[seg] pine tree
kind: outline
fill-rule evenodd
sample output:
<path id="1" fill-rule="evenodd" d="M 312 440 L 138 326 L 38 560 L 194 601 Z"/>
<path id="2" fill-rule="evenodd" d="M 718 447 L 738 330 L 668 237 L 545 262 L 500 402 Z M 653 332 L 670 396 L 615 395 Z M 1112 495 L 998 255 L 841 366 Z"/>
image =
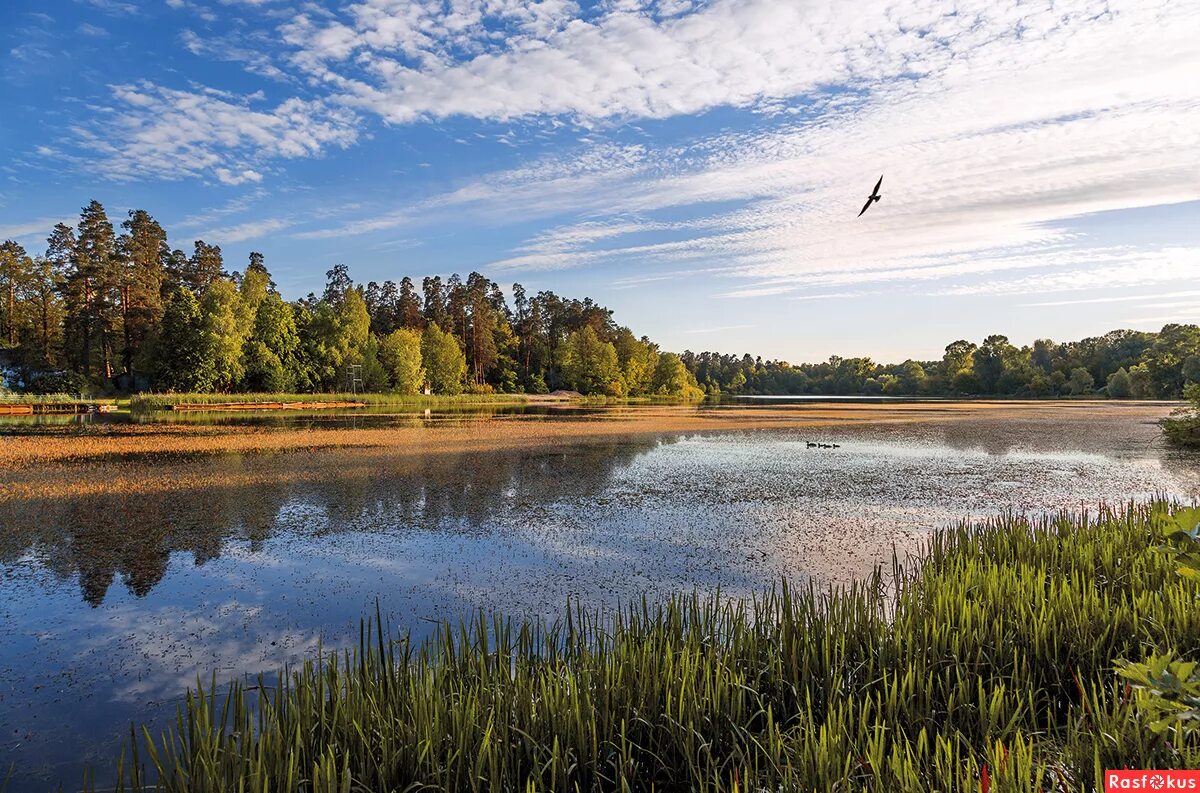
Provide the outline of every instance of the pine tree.
<path id="1" fill-rule="evenodd" d="M 468 313 L 469 301 L 466 289 L 459 274 L 453 273 L 446 282 L 446 307 L 448 324 L 444 329 L 456 338 L 465 351 L 468 334 Z"/>
<path id="2" fill-rule="evenodd" d="M 474 272 L 469 275 L 466 290 L 466 299 L 470 314 L 470 322 L 467 340 L 467 346 L 474 380 L 477 385 L 485 384 L 488 373 L 495 364 L 497 357 L 495 334 L 499 324 L 497 312 L 493 303 L 489 281 L 480 274 Z"/>
<path id="3" fill-rule="evenodd" d="M 18 327 L 20 323 L 18 317 L 18 294 L 23 293 L 29 280 L 32 276 L 33 262 L 23 247 L 13 240 L 7 240 L 0 244 L 0 312 L 0 327 L 3 331 L 3 338 L 9 347 L 16 347 L 18 339 Z"/>
<path id="4" fill-rule="evenodd" d="M 120 328 L 119 302 L 121 277 L 114 230 L 102 205 L 93 199 L 82 211 L 71 249 L 70 267 L 66 285 L 69 338 L 67 344 L 75 367 L 90 379 L 93 375 L 93 363 L 98 352 L 100 360 L 99 374 L 106 379 L 111 376 L 115 334 Z M 66 241 L 57 226 L 51 240 L 51 246 L 65 245 Z"/>
<path id="5" fill-rule="evenodd" d="M 122 259 L 120 299 L 124 344 L 122 350 L 122 363 L 125 372 L 133 374 L 136 359 L 161 319 L 163 310 L 162 294 L 166 273 L 166 263 L 170 253 L 163 228 L 145 210 L 130 210 L 128 219 L 121 224 L 126 233 L 118 240 Z"/>
<path id="6" fill-rule="evenodd" d="M 448 326 L 448 319 L 445 290 L 440 276 L 424 277 L 422 284 L 422 290 L 424 298 L 423 318 L 425 322 L 437 324 L 440 328 Z"/>
<path id="7" fill-rule="evenodd" d="M 406 276 L 401 281 L 398 299 L 397 312 L 397 327 L 419 330 L 423 329 L 424 323 L 421 311 L 421 306 L 412 279 Z"/>
<path id="8" fill-rule="evenodd" d="M 25 300 L 29 304 L 36 326 L 36 355 L 27 355 L 26 360 L 40 368 L 52 368 L 58 364 L 61 344 L 63 316 L 60 292 L 63 282 L 62 274 L 51 260 L 39 256 L 34 262 L 30 277 L 26 284 Z"/>
<path id="9" fill-rule="evenodd" d="M 180 285 L 188 288 L 198 295 L 203 294 L 208 287 L 224 276 L 222 251 L 218 245 L 210 245 L 202 240 L 195 240 L 193 255 L 183 264 L 178 278 Z"/>

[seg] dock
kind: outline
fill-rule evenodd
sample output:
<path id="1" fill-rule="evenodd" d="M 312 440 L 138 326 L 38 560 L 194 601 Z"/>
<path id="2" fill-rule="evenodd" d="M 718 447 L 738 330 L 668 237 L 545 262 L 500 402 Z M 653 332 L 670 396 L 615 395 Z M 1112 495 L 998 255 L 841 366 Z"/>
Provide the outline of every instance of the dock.
<path id="1" fill-rule="evenodd" d="M 34 402 L 30 403 L 0 402 L 0 416 L 64 415 L 83 414 L 98 412 L 109 412 L 116 407 L 111 405 L 82 402 Z"/>

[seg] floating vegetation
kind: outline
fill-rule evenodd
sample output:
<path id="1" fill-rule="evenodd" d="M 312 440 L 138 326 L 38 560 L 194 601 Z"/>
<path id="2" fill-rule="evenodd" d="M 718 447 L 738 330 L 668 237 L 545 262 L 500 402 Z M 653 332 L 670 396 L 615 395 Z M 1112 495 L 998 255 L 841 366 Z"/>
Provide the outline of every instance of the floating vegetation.
<path id="1" fill-rule="evenodd" d="M 920 565 L 901 565 L 847 588 L 824 592 L 783 585 L 750 601 L 682 595 L 660 605 L 642 602 L 603 615 L 572 604 L 556 623 L 513 622 L 483 613 L 420 644 L 395 637 L 378 616 L 363 627 L 356 650 L 321 656 L 280 676 L 278 684 L 206 686 L 189 695 L 173 726 L 160 734 L 137 731 L 120 759 L 116 789 L 181 791 L 530 790 L 1076 791 L 1100 788 L 1104 768 L 1193 768 L 1200 765 L 1200 736 L 1180 730 L 1154 731 L 1136 693 L 1114 673 L 1119 661 L 1168 652 L 1194 659 L 1200 651 L 1200 586 L 1176 574 L 1168 557 L 1152 550 L 1174 527 L 1173 506 L 1158 502 L 1032 520 L 1011 515 L 943 530 L 932 537 Z"/>

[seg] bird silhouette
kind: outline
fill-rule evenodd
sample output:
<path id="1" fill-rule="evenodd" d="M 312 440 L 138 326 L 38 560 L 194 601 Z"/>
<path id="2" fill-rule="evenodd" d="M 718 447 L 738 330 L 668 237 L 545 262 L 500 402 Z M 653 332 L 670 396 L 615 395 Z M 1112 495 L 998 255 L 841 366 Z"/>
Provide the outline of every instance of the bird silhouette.
<path id="1" fill-rule="evenodd" d="M 878 202 L 881 197 L 879 190 L 882 183 L 883 176 L 881 175 L 872 192 L 860 212 L 858 217 L 861 217 L 874 202 Z"/>

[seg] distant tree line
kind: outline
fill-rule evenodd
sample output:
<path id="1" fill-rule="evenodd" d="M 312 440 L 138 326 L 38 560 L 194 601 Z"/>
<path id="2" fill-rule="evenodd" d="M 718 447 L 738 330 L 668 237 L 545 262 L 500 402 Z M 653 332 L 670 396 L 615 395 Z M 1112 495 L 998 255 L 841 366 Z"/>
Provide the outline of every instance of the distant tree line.
<path id="1" fill-rule="evenodd" d="M 8 385 L 25 391 L 144 390 L 187 392 L 330 392 L 351 388 L 414 394 L 427 387 L 438 394 L 502 392 L 542 393 L 562 388 L 589 394 L 699 398 L 703 395 L 679 357 L 614 322 L 611 311 L 589 300 L 567 299 L 548 291 L 529 296 L 521 285 L 513 284 L 511 306 L 498 285 L 479 274 L 424 277 L 419 290 L 411 279 L 356 285 L 344 264 L 329 270 L 323 293 L 288 302 L 278 293 L 261 253 L 252 253 L 241 271 L 227 271 L 220 247 L 196 240 L 191 255 L 169 246 L 166 231 L 145 210 L 132 210 L 116 230 L 101 204 L 94 200 L 83 209 L 76 227 L 60 223 L 52 230 L 45 253 L 32 256 L 10 239 L 0 247 L 0 364 L 6 364 Z"/>
<path id="2" fill-rule="evenodd" d="M 909 360 L 893 365 L 876 364 L 869 358 L 831 358 L 825 363 L 795 365 L 753 357 L 686 352 L 680 358 L 707 394 L 792 395 L 858 395 L 937 396 L 970 395 L 1038 397 L 1101 395 L 1113 398 L 1178 398 L 1187 384 L 1200 382 L 1200 325 L 1168 324 L 1158 333 L 1116 329 L 1104 335 L 1064 344 L 1041 338 L 1031 346 L 1016 347 L 1003 335 L 990 335 L 979 345 L 962 339 L 949 344 L 940 360 L 926 361 Z"/>
<path id="3" fill-rule="evenodd" d="M 419 287 L 409 278 L 356 285 L 344 264 L 329 270 L 323 293 L 288 302 L 277 291 L 262 255 L 254 252 L 241 270 L 228 271 L 220 247 L 196 239 L 190 254 L 169 245 L 165 229 L 144 210 L 132 210 L 116 230 L 98 201 L 83 208 L 77 226 L 55 225 L 44 253 L 32 256 L 11 239 L 0 244 L 0 359 L 9 387 L 35 392 L 97 390 L 328 392 L 350 388 L 405 393 L 517 392 L 542 393 L 559 388 L 612 396 L 795 395 L 993 395 L 1039 397 L 1097 394 L 1115 398 L 1174 398 L 1200 379 L 1200 326 L 1168 323 L 1159 333 L 1121 330 L 1076 342 L 1056 343 L 1045 338 L 1020 348 L 1001 335 L 989 336 L 978 345 L 962 339 L 949 344 L 940 360 L 881 365 L 868 358 L 831 358 L 824 363 L 798 364 L 710 352 L 672 354 L 614 322 L 611 311 L 589 299 L 569 300 L 546 290 L 530 296 L 520 284 L 513 284 L 510 303 L 499 286 L 480 274 L 424 277 Z"/>

